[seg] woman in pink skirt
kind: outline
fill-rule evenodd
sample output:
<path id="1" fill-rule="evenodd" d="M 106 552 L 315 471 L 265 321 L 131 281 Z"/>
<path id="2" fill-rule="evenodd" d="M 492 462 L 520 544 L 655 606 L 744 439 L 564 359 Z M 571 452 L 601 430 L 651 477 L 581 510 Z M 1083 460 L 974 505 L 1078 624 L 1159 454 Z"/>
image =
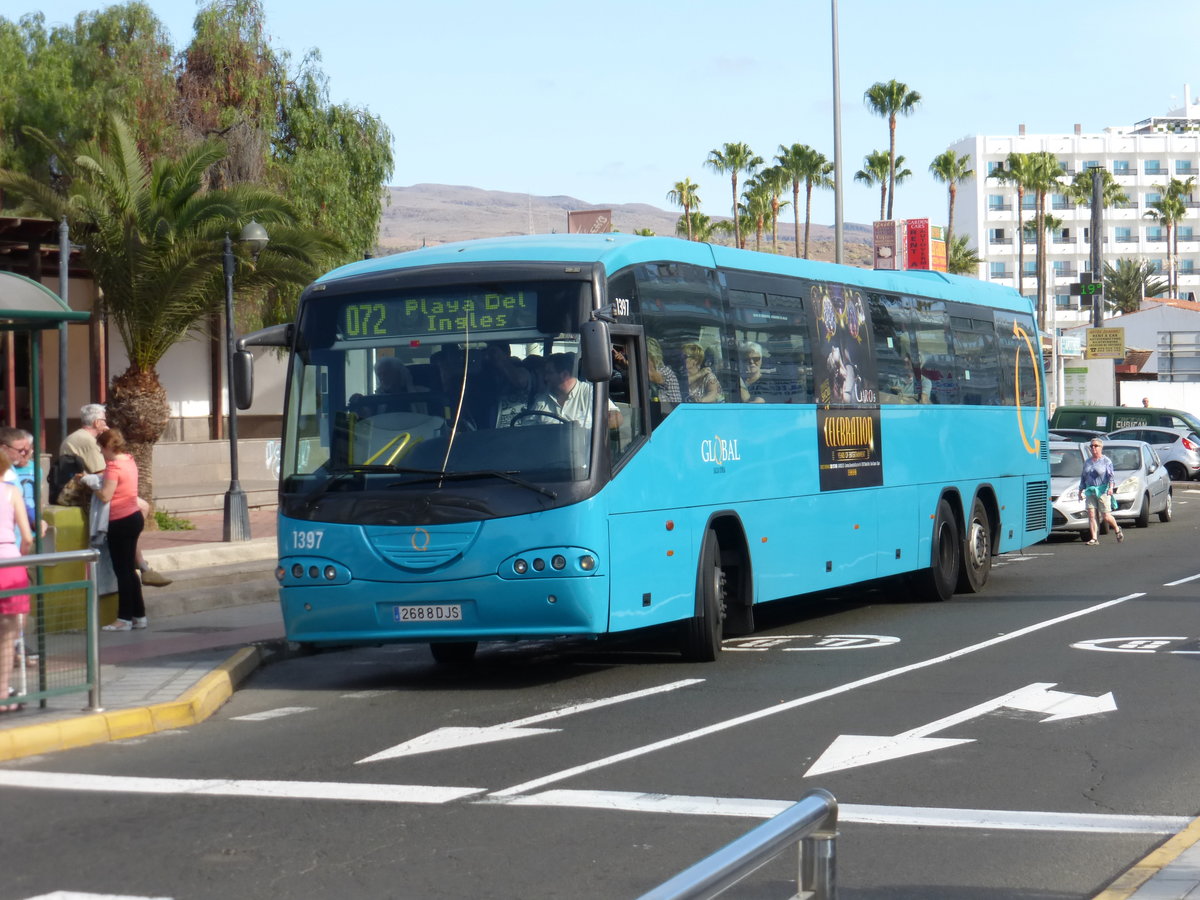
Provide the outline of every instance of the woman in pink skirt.
<path id="1" fill-rule="evenodd" d="M 20 487 L 8 482 L 0 482 L 0 558 L 9 559 L 28 554 L 32 548 L 32 535 Z M 21 704 L 7 702 L 10 696 L 10 681 L 14 659 L 15 642 L 20 630 L 20 616 L 29 612 L 30 602 L 28 593 L 19 595 L 0 597 L 0 713 L 14 712 L 22 708 Z M 29 584 L 28 572 L 23 566 L 0 567 L 0 589 L 28 588 Z M 0 455 L 0 479 L 12 465 L 5 453 Z"/>

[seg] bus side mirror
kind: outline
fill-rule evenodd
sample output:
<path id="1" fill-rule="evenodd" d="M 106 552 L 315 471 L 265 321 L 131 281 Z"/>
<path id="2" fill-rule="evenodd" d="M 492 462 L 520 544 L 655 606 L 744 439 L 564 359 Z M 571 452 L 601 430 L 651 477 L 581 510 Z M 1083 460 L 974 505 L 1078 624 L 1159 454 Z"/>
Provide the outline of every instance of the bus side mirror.
<path id="1" fill-rule="evenodd" d="M 235 405 L 240 410 L 249 409 L 253 401 L 253 374 L 254 362 L 252 354 L 245 348 L 249 346 L 268 346 L 286 348 L 291 346 L 294 336 L 294 325 L 289 323 L 272 326 L 244 335 L 236 340 L 235 345 L 236 349 L 231 358 L 231 374 Z"/>
<path id="2" fill-rule="evenodd" d="M 594 320 L 582 323 L 580 327 L 581 347 L 581 373 L 584 379 L 594 383 L 611 381 L 613 371 L 610 339 L 608 326 L 606 322 Z"/>
<path id="3" fill-rule="evenodd" d="M 232 373 L 235 402 L 238 410 L 246 410 L 251 407 L 253 400 L 253 375 L 254 363 L 253 356 L 249 350 L 239 350 L 234 352 L 232 359 Z"/>

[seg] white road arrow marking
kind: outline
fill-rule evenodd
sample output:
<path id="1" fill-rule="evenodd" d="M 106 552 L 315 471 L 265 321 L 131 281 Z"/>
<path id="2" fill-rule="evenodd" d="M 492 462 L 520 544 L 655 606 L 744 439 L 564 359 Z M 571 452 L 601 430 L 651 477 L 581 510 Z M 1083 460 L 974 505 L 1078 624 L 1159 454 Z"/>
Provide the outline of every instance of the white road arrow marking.
<path id="1" fill-rule="evenodd" d="M 676 682 L 560 709 L 497 725 L 482 727 L 474 726 L 446 727 L 438 729 L 358 761 L 359 764 L 424 753 L 555 732 L 560 729 L 531 728 L 527 726 L 598 708 L 670 691 L 700 683 L 705 679 L 685 679 Z"/>
<path id="2" fill-rule="evenodd" d="M 930 735 L 1004 707 L 1048 714 L 1047 722 L 1111 711 L 1117 708 L 1112 692 L 1096 697 L 1053 691 L 1054 683 L 1035 683 L 959 712 L 894 736 L 840 735 L 806 772 L 806 777 L 931 751 L 974 741 L 970 739 L 934 738 Z"/>

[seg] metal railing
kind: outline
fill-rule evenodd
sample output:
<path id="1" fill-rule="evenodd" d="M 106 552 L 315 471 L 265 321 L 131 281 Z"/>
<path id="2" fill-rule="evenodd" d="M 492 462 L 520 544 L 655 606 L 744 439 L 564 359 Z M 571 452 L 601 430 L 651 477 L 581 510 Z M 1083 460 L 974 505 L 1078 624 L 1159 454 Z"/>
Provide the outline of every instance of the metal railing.
<path id="1" fill-rule="evenodd" d="M 832 793 L 816 788 L 792 806 L 642 896 L 639 900 L 706 900 L 717 896 L 773 859 L 794 843 L 800 846 L 796 900 L 836 900 L 836 856 L 837 802 Z"/>
<path id="2" fill-rule="evenodd" d="M 99 553 L 92 548 L 0 559 L 0 568 L 28 567 L 39 574 L 28 587 L 0 590 L 0 597 L 30 594 L 31 608 L 24 620 L 16 649 L 17 670 L 13 673 L 20 687 L 12 701 L 45 703 L 47 699 L 63 694 L 89 692 L 88 711 L 100 711 L 99 647 L 96 570 Z M 84 578 L 47 583 L 43 570 L 61 564 L 84 564 Z M 27 679 L 27 660 L 37 659 L 34 679 Z M 47 601 L 56 595 L 61 602 L 56 605 Z M 0 648 L 0 652 L 13 652 L 13 648 Z M 28 647 L 30 631 L 34 646 Z"/>

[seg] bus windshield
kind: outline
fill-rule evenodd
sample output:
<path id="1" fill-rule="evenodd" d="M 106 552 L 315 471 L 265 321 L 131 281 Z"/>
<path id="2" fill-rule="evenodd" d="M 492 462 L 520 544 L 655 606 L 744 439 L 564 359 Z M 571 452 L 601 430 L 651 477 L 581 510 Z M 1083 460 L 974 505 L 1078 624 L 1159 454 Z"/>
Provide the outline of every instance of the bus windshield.
<path id="1" fill-rule="evenodd" d="M 284 503 L 292 515 L 315 520 L 351 520 L 366 524 L 411 524 L 469 520 L 524 513 L 548 507 L 591 475 L 596 386 L 578 378 L 579 336 L 565 331 L 543 332 L 538 322 L 570 326 L 585 282 L 542 283 L 358 293 L 319 299 L 305 306 L 292 365 L 281 476 Z"/>

